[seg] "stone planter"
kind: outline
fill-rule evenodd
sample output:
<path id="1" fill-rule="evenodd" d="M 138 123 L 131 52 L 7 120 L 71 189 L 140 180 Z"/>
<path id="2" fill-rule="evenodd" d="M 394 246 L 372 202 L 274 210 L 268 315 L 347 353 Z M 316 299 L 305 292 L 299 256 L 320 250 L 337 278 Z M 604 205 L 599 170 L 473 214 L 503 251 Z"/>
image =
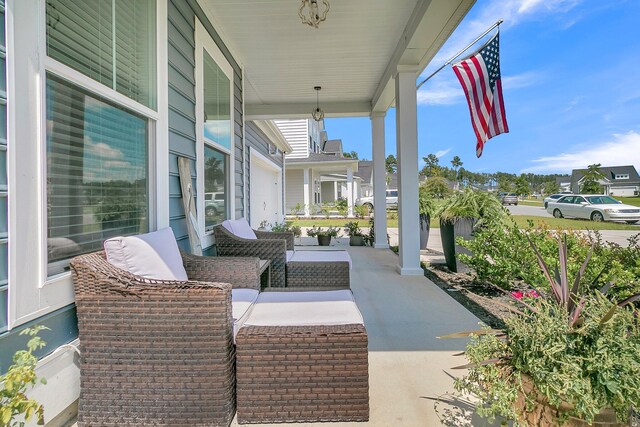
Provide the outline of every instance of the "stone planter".
<path id="1" fill-rule="evenodd" d="M 319 246 L 330 246 L 331 240 L 331 236 L 322 235 L 318 235 L 317 238 Z"/>
<path id="2" fill-rule="evenodd" d="M 426 250 L 427 248 L 429 238 L 430 228 L 430 220 L 429 216 L 420 214 L 420 250 Z"/>
<path id="3" fill-rule="evenodd" d="M 349 242 L 350 246 L 364 246 L 365 243 L 364 236 L 350 236 Z"/>
<path id="4" fill-rule="evenodd" d="M 541 395 L 537 390 L 530 377 L 526 375 L 522 375 L 523 393 L 519 393 L 516 405 L 520 412 L 524 413 L 523 417 L 520 421 L 531 427 L 545 427 L 558 425 L 558 419 L 564 415 L 566 416 L 566 412 L 574 408 L 569 403 L 563 403 L 558 407 L 550 406 L 545 396 Z M 630 426 L 629 422 L 623 423 L 619 423 L 616 418 L 615 412 L 610 408 L 604 408 L 595 418 L 593 423 L 589 424 L 583 420 L 573 417 L 569 417 L 563 426 L 566 427 L 586 427 L 590 426 L 605 427 L 619 427 Z M 525 402 L 525 394 L 533 398 L 537 403 L 530 412 L 524 412 Z"/>
<path id="5" fill-rule="evenodd" d="M 446 221 L 440 220 L 440 226 L 441 238 L 447 267 L 454 272 L 458 272 L 460 265 L 457 260 L 457 253 L 464 253 L 469 254 L 469 251 L 455 244 L 456 237 L 462 236 L 466 240 L 472 239 L 473 228 L 478 219 L 472 218 L 457 218 L 451 221 Z"/>

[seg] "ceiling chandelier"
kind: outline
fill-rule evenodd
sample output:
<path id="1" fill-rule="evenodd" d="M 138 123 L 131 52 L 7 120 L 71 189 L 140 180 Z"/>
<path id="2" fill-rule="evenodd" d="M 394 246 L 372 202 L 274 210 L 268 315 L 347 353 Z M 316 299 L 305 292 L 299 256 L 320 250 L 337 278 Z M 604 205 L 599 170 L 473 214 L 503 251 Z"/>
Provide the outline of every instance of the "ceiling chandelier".
<path id="1" fill-rule="evenodd" d="M 319 91 L 321 90 L 321 86 L 316 86 L 315 85 L 314 90 L 316 90 L 317 99 L 316 108 L 313 110 L 312 115 L 313 119 L 318 122 L 324 119 L 324 112 L 320 109 L 319 104 Z"/>
<path id="2" fill-rule="evenodd" d="M 303 23 L 313 27 L 318 28 L 319 24 L 326 19 L 327 14 L 330 8 L 329 1 L 327 0 L 321 0 L 324 6 L 324 10 L 321 14 L 318 5 L 318 0 L 302 0 L 301 5 L 299 9 L 299 15 Z"/>

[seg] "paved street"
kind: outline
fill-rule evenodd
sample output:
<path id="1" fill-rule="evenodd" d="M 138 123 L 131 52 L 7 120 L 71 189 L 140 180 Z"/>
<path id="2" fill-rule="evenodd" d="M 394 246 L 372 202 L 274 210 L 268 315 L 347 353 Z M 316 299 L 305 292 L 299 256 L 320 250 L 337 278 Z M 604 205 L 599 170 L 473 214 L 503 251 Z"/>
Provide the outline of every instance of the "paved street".
<path id="1" fill-rule="evenodd" d="M 527 215 L 532 216 L 551 217 L 542 206 L 536 207 L 538 206 L 529 206 L 520 204 L 516 206 L 510 205 L 511 206 L 506 206 L 509 211 L 514 215 Z"/>

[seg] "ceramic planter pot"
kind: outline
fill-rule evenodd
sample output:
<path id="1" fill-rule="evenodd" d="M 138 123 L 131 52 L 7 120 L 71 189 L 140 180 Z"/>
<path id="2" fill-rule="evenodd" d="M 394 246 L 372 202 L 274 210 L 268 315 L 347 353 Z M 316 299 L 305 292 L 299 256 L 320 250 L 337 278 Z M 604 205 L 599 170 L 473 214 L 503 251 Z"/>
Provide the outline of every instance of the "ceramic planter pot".
<path id="1" fill-rule="evenodd" d="M 427 248 L 429 238 L 430 226 L 430 220 L 429 216 L 420 214 L 420 250 L 426 250 Z"/>
<path id="2" fill-rule="evenodd" d="M 446 264 L 449 269 L 454 272 L 458 272 L 460 265 L 457 260 L 456 254 L 461 253 L 470 253 L 469 251 L 455 244 L 456 237 L 462 236 L 466 240 L 472 239 L 472 234 L 474 226 L 477 221 L 477 218 L 466 218 L 462 217 L 449 221 L 440 220 L 440 227 L 441 237 Z"/>
<path id="3" fill-rule="evenodd" d="M 331 236 L 322 235 L 318 235 L 317 238 L 319 246 L 330 246 L 331 238 Z"/>
<path id="4" fill-rule="evenodd" d="M 567 403 L 563 403 L 558 407 L 550 406 L 545 396 L 541 395 L 537 390 L 530 377 L 526 375 L 522 375 L 523 389 L 524 393 L 519 393 L 516 406 L 522 413 L 525 405 L 525 395 L 532 397 L 537 403 L 530 412 L 525 412 L 521 421 L 532 427 L 543 427 L 557 425 L 557 420 L 574 407 Z M 610 408 L 604 408 L 595 418 L 593 423 L 589 424 L 583 420 L 573 417 L 569 417 L 563 426 L 568 427 L 586 427 L 590 426 L 605 427 L 620 427 L 629 426 L 629 422 L 623 423 L 619 423 L 616 418 L 615 412 Z"/>
<path id="5" fill-rule="evenodd" d="M 364 240 L 364 236 L 350 236 L 349 242 L 350 246 L 364 246 L 365 242 Z"/>

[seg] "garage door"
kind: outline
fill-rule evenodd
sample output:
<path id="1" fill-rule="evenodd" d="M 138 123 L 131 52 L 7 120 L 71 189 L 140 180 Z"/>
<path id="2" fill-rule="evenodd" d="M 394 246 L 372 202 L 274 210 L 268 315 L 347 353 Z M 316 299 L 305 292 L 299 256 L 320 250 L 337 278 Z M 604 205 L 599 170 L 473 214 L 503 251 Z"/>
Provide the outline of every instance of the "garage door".
<path id="1" fill-rule="evenodd" d="M 281 207 L 281 191 L 280 170 L 272 163 L 264 160 L 252 154 L 251 163 L 250 186 L 250 209 L 251 225 L 257 229 L 262 221 L 267 221 L 270 225 L 280 221 L 282 216 Z"/>
<path id="2" fill-rule="evenodd" d="M 624 197 L 630 197 L 634 196 L 637 190 L 638 189 L 634 186 L 611 186 L 609 192 L 609 194 L 615 197 L 615 196 Z"/>

